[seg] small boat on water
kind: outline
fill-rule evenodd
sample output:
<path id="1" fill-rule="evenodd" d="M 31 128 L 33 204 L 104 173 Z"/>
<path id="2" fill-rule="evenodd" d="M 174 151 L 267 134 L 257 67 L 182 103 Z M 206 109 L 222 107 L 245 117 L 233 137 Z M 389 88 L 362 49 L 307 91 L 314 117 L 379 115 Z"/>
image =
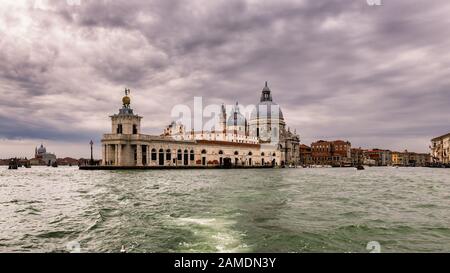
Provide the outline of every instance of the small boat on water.
<path id="1" fill-rule="evenodd" d="M 357 168 L 355 169 L 360 170 L 365 170 L 365 169 L 363 165 L 359 165 L 355 167 Z"/>
<path id="2" fill-rule="evenodd" d="M 54 162 L 53 162 L 51 166 L 54 167 L 58 167 L 58 165 L 56 161 Z"/>
<path id="3" fill-rule="evenodd" d="M 13 170 L 17 170 L 19 166 L 17 159 L 11 159 L 9 163 L 8 169 Z"/>

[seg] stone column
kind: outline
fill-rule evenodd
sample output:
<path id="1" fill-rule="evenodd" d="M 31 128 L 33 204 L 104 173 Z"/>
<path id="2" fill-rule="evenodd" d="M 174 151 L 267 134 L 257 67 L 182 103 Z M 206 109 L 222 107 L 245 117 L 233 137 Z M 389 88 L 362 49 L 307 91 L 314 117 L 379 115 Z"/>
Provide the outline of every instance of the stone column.
<path id="1" fill-rule="evenodd" d="M 108 143 L 106 146 L 106 163 L 108 166 L 111 159 L 110 158 L 110 152 L 111 154 L 110 150 L 110 146 Z"/>
<path id="2" fill-rule="evenodd" d="M 136 166 L 142 166 L 142 146 L 139 144 L 136 145 L 137 153 L 137 162 Z"/>
<path id="3" fill-rule="evenodd" d="M 102 144 L 102 165 L 107 165 L 105 164 L 106 162 L 106 147 L 108 147 L 104 144 L 103 146 Z"/>
<path id="4" fill-rule="evenodd" d="M 114 144 L 115 149 L 113 150 L 115 150 L 114 153 L 114 165 L 117 166 L 118 166 L 118 145 L 116 144 Z"/>
<path id="5" fill-rule="evenodd" d="M 118 152 L 117 155 L 118 153 L 118 158 L 117 165 L 120 166 L 123 164 L 122 155 L 122 145 L 120 144 L 117 145 Z"/>

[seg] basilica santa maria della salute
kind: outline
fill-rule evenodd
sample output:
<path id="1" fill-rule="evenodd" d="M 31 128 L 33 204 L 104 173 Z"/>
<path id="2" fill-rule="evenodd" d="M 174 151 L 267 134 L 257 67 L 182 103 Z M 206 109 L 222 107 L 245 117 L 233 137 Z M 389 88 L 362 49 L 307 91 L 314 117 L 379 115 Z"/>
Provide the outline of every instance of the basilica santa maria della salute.
<path id="1" fill-rule="evenodd" d="M 241 111 L 238 103 L 233 107 L 231 112 L 227 114 L 226 107 L 222 105 L 217 123 L 213 130 L 203 131 L 188 130 L 182 122 L 173 122 L 165 128 L 162 135 L 149 135 L 141 133 L 141 123 L 142 117 L 134 113 L 129 95 L 130 91 L 126 89 L 122 102 L 123 105 L 118 114 L 110 116 L 112 123 L 112 131 L 102 137 L 102 165 L 106 167 L 172 168 L 181 167 L 185 168 L 194 167 L 256 167 L 295 166 L 299 164 L 299 145 L 300 139 L 296 132 L 292 132 L 286 125 L 281 109 L 273 100 L 267 81 L 261 93 L 260 101 L 253 109 L 248 120 Z"/>

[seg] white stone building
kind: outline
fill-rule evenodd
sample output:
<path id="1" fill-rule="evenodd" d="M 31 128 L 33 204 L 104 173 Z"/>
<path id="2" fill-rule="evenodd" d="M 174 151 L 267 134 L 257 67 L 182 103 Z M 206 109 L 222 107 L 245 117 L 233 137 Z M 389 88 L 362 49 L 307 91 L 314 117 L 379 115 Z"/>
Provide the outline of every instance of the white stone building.
<path id="1" fill-rule="evenodd" d="M 276 115 L 266 111 L 262 114 L 254 113 L 249 124 L 241 113 L 237 103 L 228 119 L 223 105 L 218 130 L 209 132 L 187 132 L 182 124 L 174 122 L 165 129 L 163 135 L 158 136 L 141 134 L 141 116 L 134 114 L 131 108 L 127 89 L 126 96 L 122 99 L 123 105 L 118 114 L 111 116 L 112 125 L 111 133 L 104 135 L 102 141 L 102 164 L 108 166 L 249 166 L 264 166 L 268 165 L 279 166 L 287 164 L 298 164 L 299 154 L 299 136 L 285 129 L 285 122 L 280 110 L 271 100 L 270 92 L 266 82 L 261 101 L 261 105 L 275 106 L 268 111 L 277 110 Z M 262 133 L 275 131 L 276 141 L 267 138 L 263 139 Z M 271 131 L 271 127 L 276 129 Z M 251 133 L 252 128 L 255 133 Z"/>
<path id="2" fill-rule="evenodd" d="M 448 164 L 450 163 L 450 133 L 431 139 L 431 154 L 433 162 L 437 163 Z"/>
<path id="3" fill-rule="evenodd" d="M 35 148 L 35 156 L 32 160 L 33 165 L 46 165 L 50 166 L 51 165 L 57 161 L 56 155 L 52 153 L 48 153 L 45 147 L 44 147 L 42 143 L 41 145 L 38 149 L 38 147 Z"/>

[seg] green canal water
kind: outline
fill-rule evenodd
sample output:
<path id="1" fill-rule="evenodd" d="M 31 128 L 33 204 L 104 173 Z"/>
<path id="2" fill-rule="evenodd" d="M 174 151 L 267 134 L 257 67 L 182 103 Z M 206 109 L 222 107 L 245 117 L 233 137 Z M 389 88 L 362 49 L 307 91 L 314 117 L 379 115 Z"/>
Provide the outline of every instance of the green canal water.
<path id="1" fill-rule="evenodd" d="M 450 169 L 406 168 L 367 168 L 364 172 L 353 169 L 278 169 L 244 170 L 162 170 L 140 171 L 81 171 L 73 167 L 46 168 L 36 167 L 11 171 L 1 166 L 0 173 L 0 252 L 66 252 L 71 241 L 79 242 L 82 252 L 119 252 L 122 246 L 129 252 L 366 252 L 367 242 L 376 241 L 381 245 L 381 252 L 450 252 Z"/>

